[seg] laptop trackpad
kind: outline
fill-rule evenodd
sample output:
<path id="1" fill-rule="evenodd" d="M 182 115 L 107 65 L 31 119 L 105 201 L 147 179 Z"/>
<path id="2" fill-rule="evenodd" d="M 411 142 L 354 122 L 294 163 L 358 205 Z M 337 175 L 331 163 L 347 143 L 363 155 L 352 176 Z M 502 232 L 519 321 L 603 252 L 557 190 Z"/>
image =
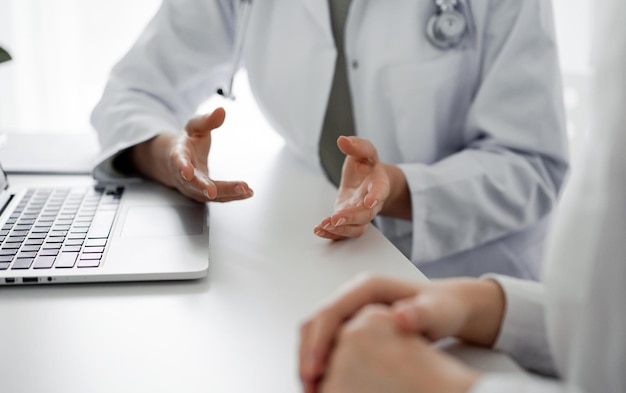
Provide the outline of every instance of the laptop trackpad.
<path id="1" fill-rule="evenodd" d="M 199 235 L 203 233 L 204 219 L 205 215 L 203 206 L 196 207 L 192 206 L 132 206 L 127 210 L 123 221 L 122 236 L 127 237 L 162 236 L 193 235 Z"/>

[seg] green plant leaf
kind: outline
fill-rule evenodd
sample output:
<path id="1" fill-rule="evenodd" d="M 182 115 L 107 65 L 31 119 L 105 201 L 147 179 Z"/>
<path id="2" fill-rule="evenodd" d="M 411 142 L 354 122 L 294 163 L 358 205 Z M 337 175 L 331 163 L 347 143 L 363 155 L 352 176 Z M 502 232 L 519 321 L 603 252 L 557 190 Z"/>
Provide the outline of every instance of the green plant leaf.
<path id="1" fill-rule="evenodd" d="M 2 63 L 11 60 L 11 57 L 8 52 L 1 47 L 0 48 L 0 63 Z"/>

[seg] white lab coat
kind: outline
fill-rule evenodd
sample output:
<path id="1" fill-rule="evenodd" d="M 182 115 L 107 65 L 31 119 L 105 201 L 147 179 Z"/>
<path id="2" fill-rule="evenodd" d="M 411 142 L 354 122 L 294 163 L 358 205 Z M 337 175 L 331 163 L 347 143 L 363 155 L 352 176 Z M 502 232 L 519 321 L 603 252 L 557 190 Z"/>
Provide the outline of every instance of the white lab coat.
<path id="1" fill-rule="evenodd" d="M 353 0 L 346 24 L 346 54 L 357 136 L 372 140 L 383 162 L 398 164 L 405 173 L 412 196 L 413 222 L 379 217 L 378 226 L 421 270 L 431 277 L 495 272 L 536 279 L 547 219 L 567 169 L 566 141 L 561 87 L 550 0 L 499 1 L 495 0 L 463 0 L 464 8 L 472 14 L 471 33 L 458 49 L 443 51 L 434 48 L 425 37 L 426 22 L 435 12 L 435 1 L 419 0 L 368 1 Z M 111 175 L 111 158 L 122 150 L 165 131 L 179 130 L 205 99 L 228 81 L 240 3 L 236 0 L 166 0 L 133 48 L 115 67 L 102 99 L 91 116 L 103 149 L 96 177 Z M 255 98 L 269 121 L 299 156 L 319 167 L 318 143 L 334 70 L 336 52 L 331 31 L 327 0 L 254 0 L 242 58 Z"/>
<path id="2" fill-rule="evenodd" d="M 563 199 L 549 243 L 546 264 L 545 285 L 500 278 L 507 296 L 507 309 L 496 347 L 510 353 L 524 366 L 548 376 L 558 376 L 559 380 L 547 380 L 529 376 L 487 374 L 472 388 L 471 393 L 536 393 L 611 393 L 626 392 L 626 241 L 626 109 L 626 27 L 623 22 L 626 4 L 623 0 L 604 0 L 594 6 L 603 10 L 600 14 L 596 44 L 598 52 L 594 91 L 594 121 L 588 151 L 574 170 Z"/>

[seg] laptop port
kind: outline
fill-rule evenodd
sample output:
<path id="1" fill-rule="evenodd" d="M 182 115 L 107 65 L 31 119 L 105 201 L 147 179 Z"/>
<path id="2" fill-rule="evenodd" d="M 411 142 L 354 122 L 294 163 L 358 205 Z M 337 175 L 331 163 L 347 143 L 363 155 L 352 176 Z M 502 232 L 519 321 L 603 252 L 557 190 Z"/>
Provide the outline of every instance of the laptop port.
<path id="1" fill-rule="evenodd" d="M 37 283 L 38 281 L 38 277 L 23 277 L 22 280 L 23 283 Z"/>
<path id="2" fill-rule="evenodd" d="M 15 278 L 7 278 L 9 277 L 5 278 L 5 283 L 15 283 Z"/>

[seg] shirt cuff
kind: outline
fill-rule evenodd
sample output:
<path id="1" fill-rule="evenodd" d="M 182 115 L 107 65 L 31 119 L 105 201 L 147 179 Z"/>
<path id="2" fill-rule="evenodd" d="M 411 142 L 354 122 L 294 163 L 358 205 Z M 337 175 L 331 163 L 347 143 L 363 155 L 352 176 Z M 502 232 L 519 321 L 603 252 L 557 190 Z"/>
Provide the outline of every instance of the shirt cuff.
<path id="1" fill-rule="evenodd" d="M 538 372 L 542 374 L 552 376 L 557 374 L 553 360 L 551 349 L 548 341 L 545 314 L 545 286 L 540 283 L 498 275 L 486 275 L 482 278 L 492 279 L 500 285 L 505 293 L 506 307 L 500 330 L 494 348 L 509 354 L 524 368 Z"/>

